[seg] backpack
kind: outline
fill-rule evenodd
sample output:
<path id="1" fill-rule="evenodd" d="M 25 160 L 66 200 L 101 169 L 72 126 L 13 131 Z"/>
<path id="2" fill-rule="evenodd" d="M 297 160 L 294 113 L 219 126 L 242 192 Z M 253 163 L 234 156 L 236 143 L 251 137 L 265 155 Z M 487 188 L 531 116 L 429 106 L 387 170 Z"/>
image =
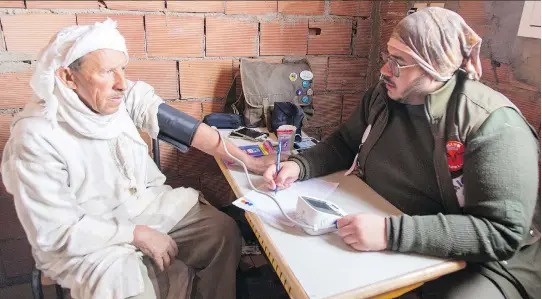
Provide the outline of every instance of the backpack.
<path id="1" fill-rule="evenodd" d="M 265 127 L 272 132 L 272 115 L 274 108 L 274 104 L 278 102 L 290 102 L 300 107 L 308 120 L 314 113 L 313 98 L 313 84 L 314 80 L 312 71 L 307 59 L 302 59 L 294 61 L 284 59 L 282 63 L 270 63 L 262 61 L 253 61 L 249 59 L 241 59 L 240 70 L 235 76 L 226 97 L 224 111 L 242 116 L 245 127 Z M 236 85 L 240 78 L 243 90 L 237 95 Z"/>

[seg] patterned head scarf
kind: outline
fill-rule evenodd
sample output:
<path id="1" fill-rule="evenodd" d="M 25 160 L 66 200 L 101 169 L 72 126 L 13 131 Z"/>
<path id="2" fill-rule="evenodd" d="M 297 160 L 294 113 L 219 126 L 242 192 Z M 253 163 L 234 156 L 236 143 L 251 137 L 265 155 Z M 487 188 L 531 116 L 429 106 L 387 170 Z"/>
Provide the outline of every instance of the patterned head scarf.
<path id="1" fill-rule="evenodd" d="M 428 7 L 412 14 L 401 20 L 395 28 L 389 41 L 388 45 L 404 52 L 414 58 L 419 65 L 437 81 L 448 81 L 459 68 L 466 71 L 470 79 L 479 80 L 482 74 L 481 65 L 479 55 L 482 40 L 466 23 L 461 16 L 454 12 L 443 8 L 435 7 Z"/>

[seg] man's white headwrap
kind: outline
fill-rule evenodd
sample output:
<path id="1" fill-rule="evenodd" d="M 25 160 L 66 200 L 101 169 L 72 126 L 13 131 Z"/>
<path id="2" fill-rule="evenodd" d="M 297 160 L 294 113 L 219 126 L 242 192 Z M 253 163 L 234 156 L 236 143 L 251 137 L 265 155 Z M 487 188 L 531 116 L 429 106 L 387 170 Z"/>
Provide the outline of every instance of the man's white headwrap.
<path id="1" fill-rule="evenodd" d="M 91 52 L 101 49 L 110 49 L 124 52 L 128 61 L 128 54 L 124 38 L 116 28 L 117 23 L 109 18 L 102 23 L 96 23 L 92 25 L 76 26 L 67 27 L 56 34 L 45 48 L 40 52 L 36 68 L 31 80 L 30 84 L 34 91 L 33 101 L 41 106 L 40 111 L 54 126 L 60 121 L 64 121 L 81 134 L 90 138 L 107 139 L 116 137 L 123 129 L 128 116 L 123 102 L 117 112 L 110 115 L 99 115 L 88 108 L 71 88 L 67 87 L 56 75 L 56 70 L 61 67 L 67 67 L 76 60 Z"/>

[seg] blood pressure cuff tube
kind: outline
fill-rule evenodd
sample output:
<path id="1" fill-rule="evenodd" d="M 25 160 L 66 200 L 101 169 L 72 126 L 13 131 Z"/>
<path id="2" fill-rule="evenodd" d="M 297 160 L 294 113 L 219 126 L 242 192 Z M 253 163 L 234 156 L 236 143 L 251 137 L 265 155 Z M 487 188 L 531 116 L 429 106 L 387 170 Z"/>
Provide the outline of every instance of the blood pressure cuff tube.
<path id="1" fill-rule="evenodd" d="M 159 133 L 158 138 L 172 144 L 174 146 L 183 152 L 186 152 L 191 145 L 196 131 L 201 123 L 201 121 L 164 103 L 161 103 L 158 108 L 158 121 L 160 130 Z"/>

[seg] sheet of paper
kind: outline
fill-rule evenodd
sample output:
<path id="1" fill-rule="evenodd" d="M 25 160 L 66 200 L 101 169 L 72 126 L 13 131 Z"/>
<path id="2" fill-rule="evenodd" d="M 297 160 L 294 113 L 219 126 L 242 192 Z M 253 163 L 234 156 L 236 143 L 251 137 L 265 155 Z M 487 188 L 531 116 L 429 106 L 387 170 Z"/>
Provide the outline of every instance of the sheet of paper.
<path id="1" fill-rule="evenodd" d="M 339 183 L 332 183 L 319 179 L 312 179 L 306 181 L 296 182 L 289 188 L 278 191 L 275 197 L 280 204 L 283 210 L 292 218 L 294 218 L 297 200 L 300 195 L 321 199 L 325 199 L 338 187 Z M 283 214 L 275 202 L 270 198 L 255 191 L 251 191 L 243 197 L 236 200 L 232 203 L 240 208 L 254 213 L 273 221 L 292 226 L 294 225 Z M 258 189 L 274 196 L 274 191 L 269 191 L 266 187 L 262 186 Z"/>

